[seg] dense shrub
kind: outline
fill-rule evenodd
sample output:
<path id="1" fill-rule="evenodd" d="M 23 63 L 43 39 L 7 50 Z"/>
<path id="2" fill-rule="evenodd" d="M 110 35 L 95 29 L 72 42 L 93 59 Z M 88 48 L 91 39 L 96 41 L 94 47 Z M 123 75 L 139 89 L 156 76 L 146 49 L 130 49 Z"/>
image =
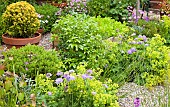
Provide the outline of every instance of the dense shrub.
<path id="1" fill-rule="evenodd" d="M 55 6 L 50 5 L 52 4 L 43 4 L 41 5 L 34 5 L 35 9 L 38 14 L 39 19 L 41 24 L 40 27 L 43 28 L 44 28 L 45 32 L 50 32 L 53 24 L 55 23 L 58 18 L 57 13 L 59 10 L 60 9 Z"/>
<path id="2" fill-rule="evenodd" d="M 28 45 L 24 47 L 22 47 L 19 49 L 13 48 L 8 51 L 4 53 L 3 53 L 5 57 L 5 62 L 7 70 L 15 72 L 14 71 L 14 69 L 17 74 L 23 73 L 26 74 L 30 77 L 30 76 L 34 77 L 37 73 L 37 72 L 41 73 L 45 73 L 50 72 L 53 74 L 57 72 L 57 71 L 63 67 L 62 63 L 58 57 L 57 53 L 54 51 L 47 51 L 42 47 L 32 45 Z"/>
<path id="3" fill-rule="evenodd" d="M 37 16 L 36 12 L 33 6 L 27 2 L 25 1 L 21 1 L 19 2 L 13 3 L 7 6 L 6 11 L 3 13 L 2 18 L 3 25 L 6 32 L 9 36 L 19 38 L 24 38 L 33 37 L 33 35 L 38 29 L 40 25 L 40 23 Z"/>

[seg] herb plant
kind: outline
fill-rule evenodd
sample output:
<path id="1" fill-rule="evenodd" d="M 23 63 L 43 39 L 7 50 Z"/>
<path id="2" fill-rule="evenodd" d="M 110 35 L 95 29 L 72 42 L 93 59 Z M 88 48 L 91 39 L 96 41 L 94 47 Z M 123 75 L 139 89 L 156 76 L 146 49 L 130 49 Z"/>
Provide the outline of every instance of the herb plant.
<path id="1" fill-rule="evenodd" d="M 74 16 L 68 15 L 65 17 L 64 17 L 55 24 L 52 30 L 53 35 L 54 39 L 57 35 L 59 39 L 59 43 L 58 45 L 63 61 L 64 59 L 64 65 L 65 63 L 68 68 L 66 69 L 71 69 L 76 68 L 77 65 L 81 62 L 86 62 L 86 60 L 89 64 L 89 66 L 93 66 L 91 65 L 92 63 L 95 67 L 95 62 L 99 62 L 96 60 L 101 57 L 99 56 L 102 56 L 103 52 L 104 45 L 102 43 L 102 37 L 99 32 L 98 25 L 98 23 L 88 16 L 84 14 L 80 15 L 78 14 Z"/>

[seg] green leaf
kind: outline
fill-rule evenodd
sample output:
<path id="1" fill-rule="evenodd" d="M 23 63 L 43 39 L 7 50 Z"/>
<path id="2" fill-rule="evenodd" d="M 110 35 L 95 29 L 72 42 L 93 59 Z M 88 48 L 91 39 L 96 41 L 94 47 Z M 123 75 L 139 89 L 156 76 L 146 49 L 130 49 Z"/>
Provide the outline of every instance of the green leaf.
<path id="1" fill-rule="evenodd" d="M 24 99 L 24 93 L 19 93 L 18 96 L 19 101 L 25 100 Z"/>
<path id="2" fill-rule="evenodd" d="M 0 75 L 4 74 L 4 70 L 0 70 Z"/>

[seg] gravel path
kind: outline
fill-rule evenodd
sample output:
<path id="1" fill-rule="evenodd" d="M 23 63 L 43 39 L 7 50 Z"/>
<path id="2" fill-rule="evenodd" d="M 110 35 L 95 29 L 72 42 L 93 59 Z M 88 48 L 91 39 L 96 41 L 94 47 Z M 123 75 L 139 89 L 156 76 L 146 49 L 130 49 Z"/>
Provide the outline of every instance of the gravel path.
<path id="1" fill-rule="evenodd" d="M 119 88 L 119 91 L 117 95 L 119 96 L 119 100 L 118 100 L 121 107 L 134 107 L 134 102 L 135 98 L 139 98 L 140 100 L 140 107 L 168 107 L 170 106 L 166 105 L 168 101 L 167 98 L 168 100 L 168 96 L 167 89 L 169 89 L 162 86 L 159 86 L 155 87 L 151 90 L 149 90 L 145 87 L 143 86 L 139 86 L 134 83 L 126 83 L 126 84 Z"/>

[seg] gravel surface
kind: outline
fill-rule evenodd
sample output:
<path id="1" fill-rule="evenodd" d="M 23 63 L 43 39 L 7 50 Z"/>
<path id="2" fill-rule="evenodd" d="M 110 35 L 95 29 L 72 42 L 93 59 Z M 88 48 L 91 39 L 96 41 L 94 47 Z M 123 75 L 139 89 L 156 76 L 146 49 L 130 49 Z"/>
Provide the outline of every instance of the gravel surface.
<path id="1" fill-rule="evenodd" d="M 139 98 L 140 100 L 140 107 L 167 107 L 169 106 L 164 104 L 167 104 L 168 95 L 167 93 L 168 91 L 164 89 L 169 89 L 162 86 L 159 86 L 155 87 L 151 90 L 148 90 L 146 87 L 137 85 L 134 83 L 126 83 L 126 84 L 119 88 L 119 91 L 117 95 L 119 96 L 119 100 L 118 100 L 121 107 L 134 107 L 134 102 L 135 98 Z"/>

